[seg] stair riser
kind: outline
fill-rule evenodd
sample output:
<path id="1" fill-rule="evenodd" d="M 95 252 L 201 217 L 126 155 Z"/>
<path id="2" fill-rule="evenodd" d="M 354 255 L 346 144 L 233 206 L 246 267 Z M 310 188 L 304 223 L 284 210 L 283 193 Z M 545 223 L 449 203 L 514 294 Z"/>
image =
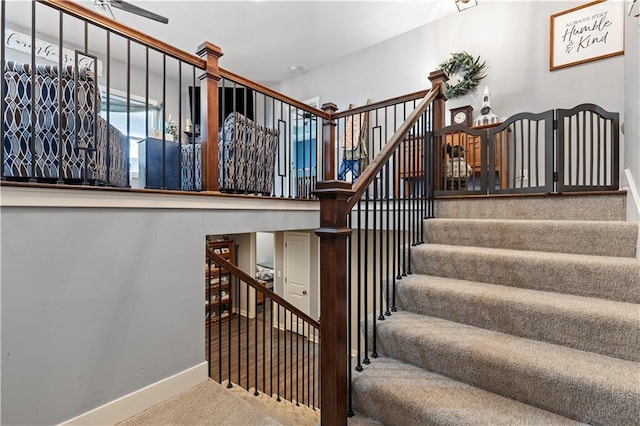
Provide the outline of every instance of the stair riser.
<path id="1" fill-rule="evenodd" d="M 453 199 L 436 199 L 435 204 L 436 216 L 440 218 L 497 219 L 567 220 L 598 221 L 626 221 L 626 193 L 616 193 L 614 194 L 582 194 L 543 196 L 472 197 Z"/>
<path id="2" fill-rule="evenodd" d="M 537 251 L 604 256 L 613 256 L 635 258 L 638 238 L 638 225 L 631 222 L 593 222 L 533 221 L 488 221 L 453 219 L 433 219 L 424 221 L 425 239 L 427 243 Z"/>
<path id="3" fill-rule="evenodd" d="M 640 267 L 638 263 L 610 262 L 595 262 L 593 258 L 583 261 L 575 259 L 569 260 L 560 258 L 538 257 L 528 252 L 520 254 L 515 252 L 507 254 L 458 252 L 454 250 L 445 250 L 429 245 L 422 245 L 411 251 L 412 269 L 414 273 L 496 284 L 515 287 L 548 291 L 634 303 L 640 303 Z"/>
<path id="4" fill-rule="evenodd" d="M 628 385 L 623 389 L 611 389 L 598 383 L 594 380 L 573 377 L 568 370 L 565 375 L 551 374 L 542 366 L 534 364 L 522 364 L 506 362 L 504 356 L 508 356 L 509 345 L 505 344 L 501 349 L 503 356 L 492 357 L 473 347 L 446 344 L 437 339 L 431 339 L 410 330 L 406 333 L 385 324 L 378 327 L 379 339 L 378 352 L 383 356 L 388 356 L 484 389 L 567 417 L 592 424 L 638 424 L 633 422 L 640 410 L 640 392 L 638 388 L 637 372 L 630 369 L 626 374 L 629 378 Z M 489 342 L 479 340 L 478 345 L 492 345 L 499 348 L 502 343 L 498 340 Z M 409 328 L 412 324 L 405 324 L 405 328 Z"/>
<path id="5" fill-rule="evenodd" d="M 601 312 L 590 313 L 579 310 L 550 306 L 543 306 L 519 300 L 512 301 L 504 299 L 452 292 L 426 286 L 412 285 L 402 282 L 398 286 L 396 299 L 398 308 L 401 310 L 444 319 L 513 335 L 557 344 L 632 361 L 640 362 L 640 312 L 631 308 L 631 315 L 606 315 Z"/>

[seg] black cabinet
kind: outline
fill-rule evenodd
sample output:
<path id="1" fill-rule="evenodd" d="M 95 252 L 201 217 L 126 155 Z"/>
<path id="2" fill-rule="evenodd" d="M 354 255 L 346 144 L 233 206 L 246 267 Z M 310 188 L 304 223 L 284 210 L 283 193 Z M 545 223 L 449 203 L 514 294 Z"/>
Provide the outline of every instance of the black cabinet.
<path id="1" fill-rule="evenodd" d="M 148 138 L 139 142 L 139 180 L 143 188 L 158 189 L 167 189 L 176 190 L 180 189 L 180 158 L 179 143 L 172 141 L 152 138 Z M 163 142 L 165 151 L 164 158 L 164 168 L 163 165 Z M 163 172 L 165 177 L 163 185 Z"/>

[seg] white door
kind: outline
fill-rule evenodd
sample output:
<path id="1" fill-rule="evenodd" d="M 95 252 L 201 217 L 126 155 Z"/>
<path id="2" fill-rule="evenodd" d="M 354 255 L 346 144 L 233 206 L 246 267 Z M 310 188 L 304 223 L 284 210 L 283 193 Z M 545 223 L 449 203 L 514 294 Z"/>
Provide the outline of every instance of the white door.
<path id="1" fill-rule="evenodd" d="M 307 315 L 310 310 L 310 299 L 309 295 L 310 285 L 310 238 L 309 234 L 301 233 L 290 233 L 286 232 L 284 235 L 284 273 L 285 299 Z M 286 321 L 286 329 L 290 329 L 301 334 L 305 334 L 302 324 L 298 327 L 295 315 L 292 320 L 287 314 Z"/>

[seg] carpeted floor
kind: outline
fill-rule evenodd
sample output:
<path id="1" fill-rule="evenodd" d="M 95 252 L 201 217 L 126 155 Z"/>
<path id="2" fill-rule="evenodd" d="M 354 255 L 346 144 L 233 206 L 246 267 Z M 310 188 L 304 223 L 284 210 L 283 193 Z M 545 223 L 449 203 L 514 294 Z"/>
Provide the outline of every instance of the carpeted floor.
<path id="1" fill-rule="evenodd" d="M 298 407 L 286 401 L 279 402 L 264 395 L 256 396 L 237 386 L 230 389 L 212 380 L 208 380 L 119 424 L 121 426 L 144 426 L 161 425 L 172 426 L 196 425 L 241 426 L 265 425 L 315 426 L 320 422 L 319 411 L 304 407 Z"/>

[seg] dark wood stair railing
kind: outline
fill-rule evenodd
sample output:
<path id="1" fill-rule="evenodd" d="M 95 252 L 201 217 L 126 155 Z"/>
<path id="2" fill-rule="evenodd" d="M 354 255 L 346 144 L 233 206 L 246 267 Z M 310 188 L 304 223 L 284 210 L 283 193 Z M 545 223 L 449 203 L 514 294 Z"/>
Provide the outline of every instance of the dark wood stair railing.
<path id="1" fill-rule="evenodd" d="M 261 392 L 269 396 L 275 396 L 277 401 L 285 399 L 297 405 L 305 405 L 313 409 L 320 407 L 319 374 L 320 323 L 271 290 L 209 248 L 206 251 L 208 269 L 207 284 L 213 279 L 216 284 L 207 291 L 207 319 L 206 338 L 210 377 L 220 383 L 227 382 L 227 387 L 233 387 L 232 382 L 249 391 L 252 387 L 255 397 Z M 222 307 L 222 300 L 231 295 L 230 306 Z M 225 276 L 229 276 L 226 287 L 222 285 Z M 226 316 L 222 309 L 228 309 Z"/>
<path id="2" fill-rule="evenodd" d="M 320 323 L 296 307 L 276 293 L 260 284 L 255 278 L 240 269 L 235 265 L 229 262 L 219 255 L 215 253 L 211 249 L 207 249 L 207 257 L 213 260 L 216 264 L 221 265 L 233 275 L 257 291 L 266 295 L 280 305 L 293 313 L 314 327 L 318 329 L 320 328 Z"/>
<path id="3" fill-rule="evenodd" d="M 433 86 L 410 115 L 399 127 L 354 184 L 338 181 L 319 182 L 314 193 L 320 200 L 320 228 L 315 232 L 320 238 L 320 274 L 321 322 L 320 327 L 323 343 L 321 349 L 321 394 L 322 406 L 321 425 L 326 426 L 347 425 L 348 403 L 348 386 L 349 352 L 347 302 L 347 244 L 351 231 L 346 220 L 350 212 L 401 144 L 404 138 L 432 104 L 432 130 L 438 130 L 444 126 L 445 101 L 444 86 L 447 76 L 443 71 L 439 70 L 431 73 L 429 78 Z"/>

